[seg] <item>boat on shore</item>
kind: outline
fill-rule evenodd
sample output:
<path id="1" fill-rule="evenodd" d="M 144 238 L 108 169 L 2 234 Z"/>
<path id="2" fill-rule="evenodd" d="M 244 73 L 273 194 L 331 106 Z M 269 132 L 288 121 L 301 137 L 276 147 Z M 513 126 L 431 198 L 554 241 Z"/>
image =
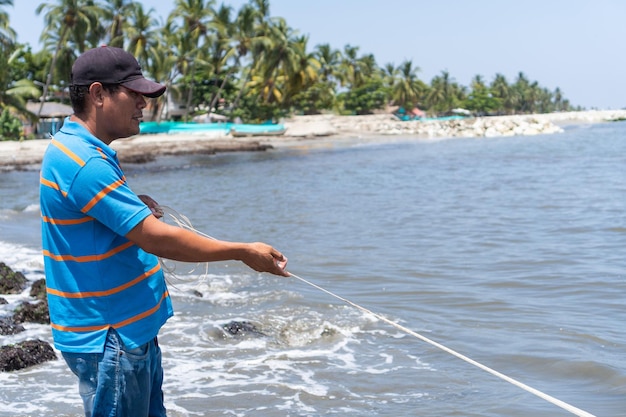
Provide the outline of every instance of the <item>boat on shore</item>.
<path id="1" fill-rule="evenodd" d="M 283 135 L 287 129 L 281 124 L 252 124 L 230 123 L 206 123 L 184 122 L 176 122 L 169 121 L 165 122 L 145 122 L 140 124 L 140 133 L 145 134 L 153 134 L 157 133 L 170 134 L 204 134 L 211 133 L 223 135 L 225 136 L 229 134 L 234 137 L 261 136 L 276 136 Z"/>
<path id="2" fill-rule="evenodd" d="M 280 136 L 285 133 L 286 129 L 283 125 L 279 124 L 251 125 L 240 124 L 230 126 L 230 134 L 234 137 L 266 136 Z"/>

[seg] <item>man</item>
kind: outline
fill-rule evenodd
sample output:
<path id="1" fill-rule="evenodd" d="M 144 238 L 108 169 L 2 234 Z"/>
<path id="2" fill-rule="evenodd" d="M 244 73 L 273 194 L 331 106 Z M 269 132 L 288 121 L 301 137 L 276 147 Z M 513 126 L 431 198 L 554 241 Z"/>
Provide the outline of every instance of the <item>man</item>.
<path id="1" fill-rule="evenodd" d="M 212 240 L 160 221 L 156 202 L 148 197 L 135 195 L 128 186 L 114 150 L 109 146 L 114 140 L 138 134 L 146 97 L 158 97 L 164 93 L 165 87 L 144 77 L 137 61 L 133 56 L 119 48 L 101 47 L 84 52 L 73 65 L 70 95 L 74 112 L 51 141 L 43 159 L 40 183 L 40 198 L 42 218 L 42 239 L 52 331 L 55 345 L 79 380 L 79 388 L 87 416 L 166 416 L 163 404 L 161 354 L 157 341 L 158 330 L 174 312 L 158 257 L 191 262 L 240 260 L 256 271 L 289 276 L 285 269 L 287 260 L 279 251 L 264 243 L 241 243 Z"/>

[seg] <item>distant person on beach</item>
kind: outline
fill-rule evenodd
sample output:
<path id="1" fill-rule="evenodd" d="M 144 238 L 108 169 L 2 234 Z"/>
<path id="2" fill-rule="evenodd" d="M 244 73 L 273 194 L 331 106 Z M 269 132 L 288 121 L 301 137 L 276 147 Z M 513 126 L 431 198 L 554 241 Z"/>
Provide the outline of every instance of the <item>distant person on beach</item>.
<path id="1" fill-rule="evenodd" d="M 242 243 L 213 240 L 184 229 L 166 224 L 158 219 L 162 215 L 156 202 L 148 196 L 138 196 L 129 188 L 115 152 L 109 145 L 115 140 L 138 134 L 146 97 L 160 97 L 167 87 L 144 78 L 137 59 L 120 48 L 100 47 L 86 52 L 77 59 L 72 68 L 70 96 L 74 114 L 66 119 L 62 128 L 51 141 L 43 159 L 40 182 L 40 199 L 42 219 L 42 240 L 52 332 L 55 346 L 61 352 L 69 367 L 79 377 L 79 389 L 87 416 L 165 416 L 162 388 L 163 372 L 157 334 L 168 318 L 173 315 L 173 308 L 158 257 L 189 262 L 240 260 L 255 271 L 290 276 L 285 268 L 287 260 L 279 251 L 264 243 Z"/>

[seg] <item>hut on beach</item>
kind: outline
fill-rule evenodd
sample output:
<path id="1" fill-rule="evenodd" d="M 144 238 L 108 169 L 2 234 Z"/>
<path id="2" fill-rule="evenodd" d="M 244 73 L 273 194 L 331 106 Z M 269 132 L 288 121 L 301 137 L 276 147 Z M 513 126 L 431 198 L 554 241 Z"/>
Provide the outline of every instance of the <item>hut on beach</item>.
<path id="1" fill-rule="evenodd" d="M 26 106 L 28 111 L 36 115 L 39 114 L 40 117 L 38 122 L 34 127 L 29 123 L 25 124 L 25 135 L 33 134 L 39 138 L 43 138 L 55 133 L 61 128 L 64 119 L 73 113 L 72 107 L 63 103 L 53 102 L 44 102 L 42 107 L 40 102 L 28 102 Z"/>

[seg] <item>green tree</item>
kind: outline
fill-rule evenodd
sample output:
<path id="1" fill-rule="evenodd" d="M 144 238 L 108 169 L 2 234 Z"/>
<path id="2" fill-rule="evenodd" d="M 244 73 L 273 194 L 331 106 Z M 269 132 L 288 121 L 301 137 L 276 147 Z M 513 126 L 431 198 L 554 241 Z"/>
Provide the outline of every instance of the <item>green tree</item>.
<path id="1" fill-rule="evenodd" d="M 159 21 L 154 17 L 155 9 L 151 8 L 146 11 L 143 7 L 141 3 L 136 3 L 130 8 L 125 31 L 125 35 L 127 42 L 127 50 L 136 57 L 143 69 L 149 69 L 151 60 L 158 58 L 157 55 L 163 51 L 157 51 L 159 40 Z M 156 75 L 150 74 L 154 77 Z"/>
<path id="2" fill-rule="evenodd" d="M 508 114 L 512 114 L 514 111 L 513 93 L 509 84 L 505 76 L 498 73 L 490 85 L 489 89 L 493 97 L 498 100 L 499 104 L 497 111 L 503 113 Z"/>
<path id="3" fill-rule="evenodd" d="M 26 118 L 34 119 L 26 107 L 26 103 L 28 99 L 39 97 L 40 92 L 33 82 L 27 78 L 27 72 L 23 67 L 24 47 L 17 47 L 0 45 L 0 72 L 0 108 L 5 109 L 16 115 L 20 115 Z"/>
<path id="4" fill-rule="evenodd" d="M 340 51 L 332 48 L 329 44 L 323 44 L 315 46 L 315 57 L 319 64 L 319 78 L 321 82 L 338 82 L 338 72 L 342 56 Z"/>
<path id="5" fill-rule="evenodd" d="M 215 32 L 215 38 L 211 44 L 211 48 L 208 53 L 210 65 L 214 72 L 214 84 L 218 87 L 213 90 L 208 109 L 211 111 L 216 108 L 219 101 L 232 73 L 236 71 L 236 67 L 229 65 L 230 60 L 234 65 L 238 54 L 236 40 L 236 29 L 235 20 L 232 7 L 223 5 L 214 11 L 213 20 L 211 26 Z"/>
<path id="6" fill-rule="evenodd" d="M 293 62 L 294 65 L 288 69 L 286 96 L 286 105 L 291 106 L 293 97 L 312 87 L 318 80 L 318 75 L 321 67 L 319 62 L 316 57 L 315 53 L 311 52 L 307 52 L 308 36 L 299 36 L 291 40 L 296 54 L 295 59 Z"/>
<path id="7" fill-rule="evenodd" d="M 523 72 L 519 72 L 517 78 L 515 82 L 511 87 L 512 93 L 512 100 L 514 107 L 515 112 L 522 113 L 527 113 L 529 110 L 528 97 L 530 93 L 530 81 Z"/>
<path id="8" fill-rule="evenodd" d="M 473 79 L 470 86 L 471 90 L 466 100 L 462 104 L 463 108 L 472 111 L 477 114 L 484 115 L 497 111 L 500 106 L 500 100 L 494 97 L 492 93 L 485 83 L 482 76 L 476 75 Z"/>
<path id="9" fill-rule="evenodd" d="M 141 3 L 134 0 L 105 0 L 103 11 L 104 22 L 103 26 L 107 35 L 105 41 L 107 45 L 120 48 L 124 48 L 127 39 L 125 35 L 128 31 L 133 29 L 132 22 L 129 20 L 131 16 L 135 15 L 137 7 L 142 8 Z"/>
<path id="10" fill-rule="evenodd" d="M 172 47 L 170 43 L 166 41 L 166 37 L 171 36 L 164 28 L 154 44 L 150 43 L 150 56 L 143 64 L 148 74 L 157 81 L 167 86 L 167 93 L 156 99 L 152 99 L 156 105 L 153 108 L 152 119 L 161 120 L 167 99 L 171 95 L 179 98 L 182 96 L 180 90 L 174 81 L 178 75 L 177 68 L 177 55 L 172 53 Z"/>
<path id="11" fill-rule="evenodd" d="M 212 7 L 215 2 L 211 0 L 177 0 L 174 9 L 168 18 L 168 25 L 174 33 L 175 46 L 178 50 L 177 66 L 186 83 L 187 93 L 185 118 L 188 117 L 192 102 L 196 71 L 208 66 L 205 55 L 208 50 L 206 42 L 210 41 L 209 25 L 214 13 Z"/>
<path id="12" fill-rule="evenodd" d="M 7 6 L 13 6 L 13 0 L 0 0 L 0 43 L 4 46 L 9 46 L 15 41 L 16 35 L 15 31 L 10 27 L 9 17 L 8 13 L 3 10 L 2 7 Z"/>
<path id="13" fill-rule="evenodd" d="M 43 91 L 43 99 L 38 114 L 40 115 L 49 90 L 60 53 L 65 50 L 68 54 L 75 54 L 76 47 L 81 54 L 86 48 L 86 36 L 97 24 L 98 20 L 103 14 L 103 9 L 96 5 L 90 0 L 58 0 L 58 4 L 50 3 L 41 3 L 36 9 L 37 16 L 46 10 L 44 18 L 46 26 L 41 37 L 45 47 L 55 51 L 53 54 Z M 69 45 L 70 41 L 74 46 L 73 48 Z"/>
<path id="14" fill-rule="evenodd" d="M 375 110 L 385 108 L 387 94 L 386 94 L 382 79 L 371 78 L 360 87 L 351 89 L 348 91 L 339 95 L 344 111 L 349 114 L 360 115 L 371 114 Z"/>
<path id="15" fill-rule="evenodd" d="M 430 109 L 438 113 L 446 113 L 458 106 L 458 105 L 465 97 L 464 89 L 453 80 L 448 71 L 442 71 L 440 76 L 433 77 L 427 99 Z"/>
<path id="16" fill-rule="evenodd" d="M 13 140 L 17 140 L 21 139 L 22 135 L 22 124 L 20 120 L 13 116 L 7 107 L 0 114 L 0 140 L 3 141 Z"/>
<path id="17" fill-rule="evenodd" d="M 417 77 L 418 68 L 410 61 L 378 67 L 374 54 L 359 54 L 359 47 L 347 44 L 340 52 L 327 44 L 316 46 L 311 53 L 308 44 L 308 35 L 300 35 L 283 18 L 271 17 L 269 0 L 248 0 L 234 15 L 232 7 L 223 2 L 216 6 L 216 0 L 175 0 L 166 22 L 153 18 L 154 8 L 145 13 L 140 0 L 48 0 L 37 7 L 37 14 L 44 14 L 45 28 L 41 36 L 44 47 L 43 53 L 32 55 L 34 68 L 26 78 L 35 81 L 44 80 L 44 97 L 48 97 L 51 90 L 62 91 L 69 81 L 68 75 L 75 58 L 87 48 L 96 46 L 101 42 L 125 48 L 135 55 L 148 75 L 167 85 L 169 94 L 156 100 L 151 108 L 160 119 L 166 98 L 172 95 L 189 111 L 203 106 L 214 110 L 223 100 L 232 115 L 245 115 L 256 120 L 280 116 L 290 112 L 314 114 L 327 109 L 363 114 L 379 108 L 378 100 L 383 94 L 385 104 L 397 104 L 408 108 L 417 105 L 434 113 L 445 113 L 459 105 L 479 112 L 512 114 L 570 109 L 570 104 L 558 89 L 553 92 L 529 80 L 521 71 L 514 85 L 509 85 L 504 77 L 498 73 L 489 87 L 481 80 L 473 80 L 469 89 L 455 82 L 448 72 L 444 71 L 427 85 Z M 8 15 L 1 7 L 13 4 L 13 0 L 0 0 L 0 44 L 14 41 L 14 35 L 8 24 Z M 43 78 L 38 59 L 47 60 L 47 69 Z"/>
<path id="18" fill-rule="evenodd" d="M 232 105 L 231 117 L 236 115 L 239 104 L 245 94 L 250 94 L 250 89 L 259 84 L 259 76 L 253 73 L 257 67 L 256 63 L 261 60 L 266 51 L 272 47 L 272 41 L 270 37 L 269 6 L 269 0 L 251 0 L 248 4 L 243 6 L 239 12 L 236 25 L 237 25 L 239 57 L 240 73 L 239 90 L 235 99 Z M 242 60 L 248 56 L 248 52 L 250 56 L 249 62 L 243 65 Z M 253 101 L 245 100 L 248 105 Z M 240 112 L 242 117 L 244 112 Z"/>
<path id="19" fill-rule="evenodd" d="M 260 93 L 260 97 L 265 104 L 276 103 L 280 106 L 283 101 L 289 77 L 296 77 L 299 69 L 299 60 L 302 53 L 302 48 L 293 41 L 294 31 L 288 26 L 283 18 L 275 18 L 266 27 L 267 31 L 264 37 L 264 42 L 258 46 L 261 50 L 257 50 L 257 60 L 254 64 L 251 86 L 255 93 Z"/>
<path id="20" fill-rule="evenodd" d="M 392 85 L 392 96 L 394 104 L 404 107 L 406 109 L 413 109 L 418 105 L 425 90 L 425 84 L 418 78 L 417 74 L 421 68 L 413 66 L 412 61 L 406 59 L 397 69 L 397 76 Z"/>
<path id="21" fill-rule="evenodd" d="M 377 69 L 376 62 L 373 55 L 358 56 L 359 47 L 350 45 L 345 45 L 338 72 L 340 85 L 349 89 L 358 88 L 364 85 L 375 72 Z"/>

